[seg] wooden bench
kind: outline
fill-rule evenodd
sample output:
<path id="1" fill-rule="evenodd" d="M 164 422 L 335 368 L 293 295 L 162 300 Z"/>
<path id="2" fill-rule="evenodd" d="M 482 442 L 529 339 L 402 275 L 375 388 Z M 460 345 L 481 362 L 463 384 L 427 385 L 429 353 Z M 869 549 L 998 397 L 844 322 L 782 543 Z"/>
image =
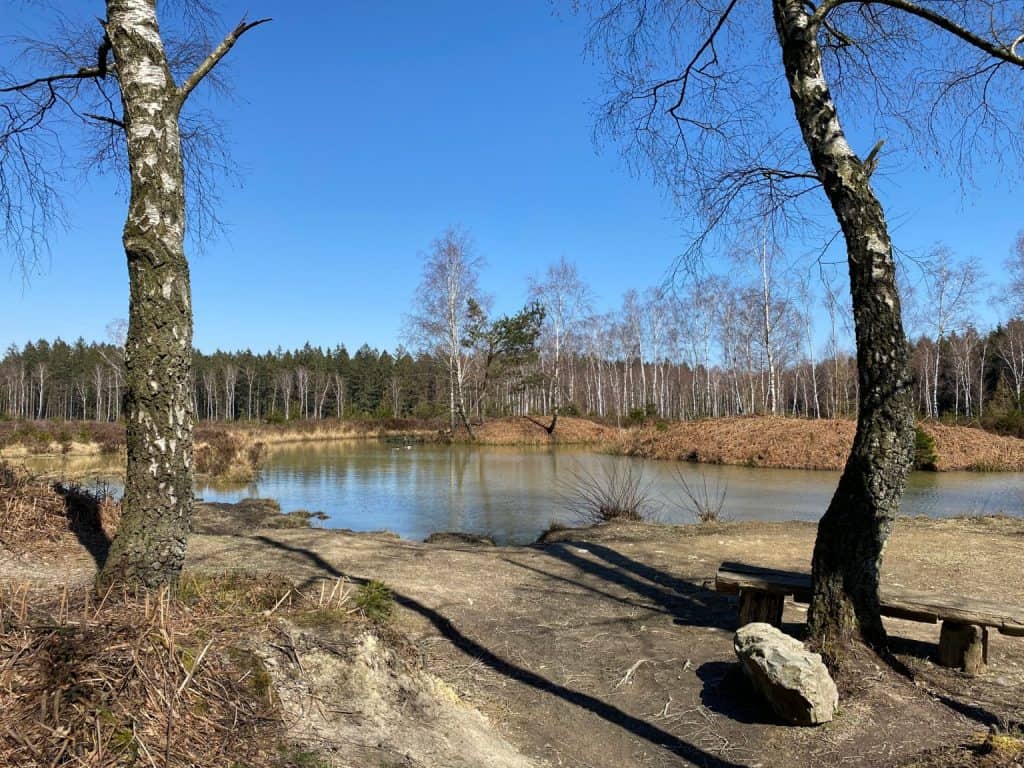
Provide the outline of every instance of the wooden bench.
<path id="1" fill-rule="evenodd" d="M 978 674 L 988 662 L 988 630 L 994 628 L 1004 635 L 1024 636 L 1024 609 L 950 595 L 935 595 L 882 587 L 880 591 L 881 612 L 883 616 L 929 623 L 942 622 L 937 661 L 944 666 L 960 668 L 970 674 Z M 811 574 L 780 570 L 724 561 L 716 573 L 716 591 L 739 595 L 739 626 L 758 621 L 781 626 L 785 596 L 791 596 L 795 602 L 810 603 L 812 589 Z"/>

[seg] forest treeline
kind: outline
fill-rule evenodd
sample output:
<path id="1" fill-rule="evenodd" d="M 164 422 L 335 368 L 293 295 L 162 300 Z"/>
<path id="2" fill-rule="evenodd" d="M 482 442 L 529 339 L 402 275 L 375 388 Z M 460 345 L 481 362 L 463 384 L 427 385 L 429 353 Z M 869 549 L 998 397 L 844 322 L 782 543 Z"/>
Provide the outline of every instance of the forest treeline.
<path id="1" fill-rule="evenodd" d="M 391 351 L 362 346 L 352 353 L 342 344 L 329 348 L 309 345 L 295 350 L 194 352 L 193 405 L 200 420 L 280 422 L 332 418 L 448 418 L 452 429 L 486 417 L 537 413 L 587 416 L 619 424 L 654 418 L 681 420 L 761 414 L 824 418 L 855 417 L 857 404 L 857 364 L 850 350 L 849 311 L 841 291 L 825 279 L 813 283 L 767 246 L 736 257 L 729 275 L 694 275 L 680 287 L 625 291 L 617 310 L 596 313 L 592 293 L 575 264 L 562 258 L 528 281 L 527 304 L 509 316 L 493 314 L 491 297 L 479 287 L 485 264 L 467 231 L 451 227 L 422 256 L 422 274 L 404 321 L 406 345 Z M 1007 267 L 1017 288 L 994 300 L 1012 319 L 985 330 L 977 322 L 984 276 L 976 259 L 960 259 L 940 244 L 931 251 L 918 281 L 902 276 L 916 408 L 919 416 L 982 425 L 1001 433 L 1024 435 L 1024 233 Z M 41 341 L 9 348 L 0 361 L 0 418 L 116 421 L 121 418 L 126 377 L 122 324 L 108 325 L 106 343 Z"/>
<path id="2" fill-rule="evenodd" d="M 550 412 L 557 404 L 562 414 L 586 415 L 621 424 L 651 418 L 679 419 L 773 413 L 815 418 L 853 417 L 856 406 L 856 362 L 833 334 L 820 357 L 813 356 L 796 307 L 776 307 L 770 367 L 756 296 L 736 295 L 703 318 L 692 304 L 652 293 L 644 298 L 630 291 L 616 314 L 589 317 L 558 338 L 558 353 L 546 323 L 529 353 L 487 364 L 488 350 L 464 343 L 466 408 L 472 418 Z M 277 422 L 299 419 L 408 417 L 437 418 L 449 413 L 449 373 L 444 353 L 378 350 L 364 345 L 351 354 L 343 344 L 329 349 L 308 345 L 296 350 L 195 353 L 193 391 L 197 416 L 205 420 L 255 420 Z M 1022 434 L 1021 399 L 1024 382 L 1024 320 L 1015 319 L 986 332 L 969 328 L 945 334 L 939 341 L 920 335 L 912 344 L 918 415 L 981 423 L 1002 433 Z M 125 379 L 123 349 L 116 343 L 65 342 L 57 338 L 9 348 L 0 361 L 0 418 L 116 421 L 121 418 Z"/>

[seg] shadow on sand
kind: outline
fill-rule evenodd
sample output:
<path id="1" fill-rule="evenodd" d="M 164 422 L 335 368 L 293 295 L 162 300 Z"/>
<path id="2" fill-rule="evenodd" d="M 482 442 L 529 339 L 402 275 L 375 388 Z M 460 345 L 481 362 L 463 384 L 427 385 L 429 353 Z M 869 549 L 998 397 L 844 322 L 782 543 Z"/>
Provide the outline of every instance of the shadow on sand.
<path id="1" fill-rule="evenodd" d="M 636 737 L 663 748 L 688 761 L 707 768 L 745 768 L 740 764 L 717 757 L 647 721 L 629 714 L 602 700 L 561 685 L 504 658 L 464 634 L 443 614 L 406 595 L 394 591 L 394 599 L 400 605 L 418 614 L 430 622 L 438 632 L 457 648 L 499 674 L 589 711 L 609 723 L 627 731 Z M 276 540 L 265 534 L 252 537 L 269 547 L 291 553 L 304 559 L 319 570 L 336 578 L 344 577 L 361 584 L 369 580 L 345 574 L 316 553 L 307 549 Z"/>

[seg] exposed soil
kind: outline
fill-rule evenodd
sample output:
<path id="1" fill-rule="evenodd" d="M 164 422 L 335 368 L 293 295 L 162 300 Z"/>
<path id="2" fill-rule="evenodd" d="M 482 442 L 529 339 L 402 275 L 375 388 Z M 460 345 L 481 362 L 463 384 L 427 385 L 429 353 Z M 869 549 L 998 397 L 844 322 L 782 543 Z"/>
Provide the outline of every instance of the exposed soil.
<path id="1" fill-rule="evenodd" d="M 228 534 L 264 528 L 274 529 L 295 528 L 308 528 L 312 520 L 322 520 L 327 518 L 324 513 L 299 510 L 282 513 L 280 505 L 273 499 L 248 498 L 233 504 L 228 503 L 200 502 L 196 504 L 193 524 L 195 533 L 218 534 Z"/>
<path id="2" fill-rule="evenodd" d="M 897 657 L 908 667 L 909 679 L 873 657 L 860 661 L 859 680 L 833 723 L 813 730 L 779 725 L 737 672 L 731 642 L 735 621 L 735 599 L 710 590 L 716 568 L 722 560 L 740 560 L 776 567 L 807 568 L 815 526 L 801 523 L 732 523 L 701 526 L 666 526 L 624 523 L 554 532 L 544 546 L 495 548 L 460 544 L 421 544 L 387 536 L 302 529 L 247 531 L 232 535 L 195 535 L 187 566 L 204 572 L 235 568 L 277 573 L 301 584 L 324 578 L 381 579 L 390 586 L 400 607 L 393 626 L 411 639 L 429 670 L 486 715 L 501 736 L 541 766 L 756 766 L 1011 765 L 1018 757 L 997 758 L 980 746 L 990 725 L 1006 726 L 1024 720 L 1024 639 L 991 635 L 989 670 L 975 679 L 931 664 L 939 627 L 887 619 Z M 1024 606 L 1024 521 L 1000 517 L 952 520 L 900 519 L 887 551 L 884 580 L 909 589 L 957 593 Z M 0 579 L 56 584 L 68 578 L 87 581 L 95 571 L 91 558 L 81 548 L 68 550 L 45 568 L 0 552 Z M 804 607 L 787 603 L 784 629 L 799 634 L 806 616 Z"/>

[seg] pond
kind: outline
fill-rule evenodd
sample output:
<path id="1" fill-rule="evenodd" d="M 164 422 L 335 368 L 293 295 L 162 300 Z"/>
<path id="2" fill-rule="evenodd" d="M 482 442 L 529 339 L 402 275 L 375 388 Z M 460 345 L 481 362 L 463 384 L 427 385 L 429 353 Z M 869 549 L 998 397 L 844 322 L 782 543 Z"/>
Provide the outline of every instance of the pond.
<path id="1" fill-rule="evenodd" d="M 696 495 L 724 493 L 723 517 L 730 520 L 817 520 L 827 506 L 839 476 L 833 472 L 761 469 L 651 461 L 603 455 L 576 448 L 523 448 L 414 445 L 408 448 L 371 440 L 287 445 L 273 451 L 259 480 L 251 485 L 233 486 L 200 483 L 195 494 L 209 501 L 235 501 L 250 496 L 276 498 L 285 510 L 300 509 L 325 512 L 324 526 L 365 531 L 387 529 L 409 539 L 421 539 L 436 531 L 458 531 L 490 535 L 499 543 L 530 543 L 553 521 L 572 524 L 580 520 L 566 505 L 578 476 L 601 477 L 611 472 L 640 474 L 656 509 L 656 520 L 676 523 L 694 520 L 676 474 L 681 472 Z M 913 473 L 901 510 L 906 515 L 948 516 L 1000 513 L 1024 517 L 1024 473 Z M 48 470 L 60 471 L 51 461 Z"/>

